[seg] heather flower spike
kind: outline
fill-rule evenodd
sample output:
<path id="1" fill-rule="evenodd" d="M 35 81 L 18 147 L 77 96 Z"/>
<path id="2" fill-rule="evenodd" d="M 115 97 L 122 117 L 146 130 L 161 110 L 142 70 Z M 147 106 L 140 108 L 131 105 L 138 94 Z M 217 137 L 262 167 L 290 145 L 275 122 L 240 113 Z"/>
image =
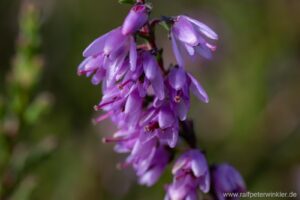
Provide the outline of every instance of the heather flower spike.
<path id="1" fill-rule="evenodd" d="M 203 87 L 194 76 L 185 70 L 185 64 L 182 53 L 183 47 L 189 55 L 194 56 L 198 54 L 206 58 L 211 58 L 216 48 L 214 42 L 218 38 L 217 34 L 206 25 L 199 21 L 183 15 L 175 17 L 163 17 L 159 19 L 150 20 L 149 16 L 152 8 L 142 0 L 119 0 L 120 3 L 128 3 L 132 6 L 122 25 L 116 28 L 93 41 L 83 52 L 84 60 L 78 67 L 78 74 L 90 77 L 93 84 L 102 84 L 102 99 L 93 107 L 97 111 L 102 111 L 98 118 L 93 119 L 94 123 L 100 123 L 104 120 L 111 120 L 119 130 L 112 135 L 102 139 L 104 143 L 115 143 L 114 150 L 118 153 L 124 153 L 128 155 L 125 161 L 119 164 L 119 168 L 132 167 L 135 171 L 140 185 L 153 186 L 159 179 L 169 164 L 177 157 L 175 153 L 183 153 L 176 160 L 172 170 L 173 182 L 166 187 L 166 200 L 197 200 L 199 192 L 209 196 L 209 192 L 214 193 L 218 199 L 222 200 L 221 192 L 240 191 L 245 191 L 245 185 L 241 176 L 235 169 L 225 164 L 210 168 L 203 152 L 196 148 L 196 136 L 188 118 L 191 94 L 192 93 L 201 101 L 208 103 L 209 98 Z M 154 29 L 156 25 L 161 25 L 168 29 L 177 63 L 166 68 L 163 61 L 163 51 L 157 43 Z M 176 148 L 185 143 L 177 141 L 185 141 L 189 148 L 185 152 Z M 144 41 L 136 40 L 141 37 Z"/>

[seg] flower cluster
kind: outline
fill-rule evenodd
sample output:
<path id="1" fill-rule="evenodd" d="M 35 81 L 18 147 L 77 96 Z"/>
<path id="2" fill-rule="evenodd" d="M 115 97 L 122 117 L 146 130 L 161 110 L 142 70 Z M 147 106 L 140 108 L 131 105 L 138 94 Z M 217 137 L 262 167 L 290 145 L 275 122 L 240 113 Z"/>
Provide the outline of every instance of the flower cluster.
<path id="1" fill-rule="evenodd" d="M 85 50 L 83 54 L 85 60 L 78 66 L 78 74 L 91 77 L 92 83 L 96 85 L 102 83 L 102 90 L 103 96 L 101 100 L 94 108 L 98 111 L 103 110 L 104 114 L 93 120 L 96 124 L 109 117 L 119 130 L 110 137 L 103 138 L 103 142 L 107 143 L 114 142 L 116 152 L 129 154 L 127 158 L 119 167 L 132 166 L 139 178 L 139 183 L 148 186 L 155 184 L 167 166 L 175 156 L 174 149 L 177 145 L 180 135 L 188 135 L 182 127 L 186 121 L 190 105 L 190 91 L 202 101 L 208 103 L 209 99 L 207 94 L 199 82 L 189 73 L 185 69 L 185 64 L 181 50 L 183 46 L 190 56 L 198 54 L 205 58 L 211 58 L 213 52 L 216 48 L 213 41 L 219 39 L 216 33 L 204 24 L 187 16 L 165 17 L 158 19 L 150 20 L 149 17 L 152 7 L 143 1 L 136 1 L 121 26 L 116 28 L 93 41 Z M 176 161 L 172 172 L 174 176 L 173 183 L 167 186 L 166 199 L 175 200 L 196 199 L 198 189 L 204 193 L 210 192 L 211 173 L 204 154 L 200 150 L 191 148 Z M 162 49 L 157 48 L 154 29 L 156 25 L 162 25 L 168 30 L 177 64 L 165 69 L 162 57 Z M 215 170 L 214 177 L 218 194 L 226 189 L 225 185 L 241 181 L 234 179 L 227 181 L 225 172 L 221 170 Z M 144 39 L 145 43 L 138 43 L 137 38 Z"/>

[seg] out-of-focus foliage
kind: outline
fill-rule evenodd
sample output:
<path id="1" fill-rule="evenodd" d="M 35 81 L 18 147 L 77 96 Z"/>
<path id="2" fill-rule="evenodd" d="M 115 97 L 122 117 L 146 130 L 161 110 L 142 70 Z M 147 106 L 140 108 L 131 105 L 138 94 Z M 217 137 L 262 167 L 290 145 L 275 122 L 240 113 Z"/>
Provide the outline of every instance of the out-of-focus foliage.
<path id="1" fill-rule="evenodd" d="M 92 107 L 100 100 L 100 88 L 91 86 L 89 79 L 76 77 L 76 67 L 82 59 L 81 52 L 93 39 L 122 23 L 124 17 L 130 6 L 118 4 L 118 0 L 103 1 L 95 0 L 53 0 L 35 1 L 40 9 L 41 23 L 26 21 L 24 16 L 19 30 L 16 16 L 25 1 L 9 0 L 0 0 L 0 58 L 0 117 L 6 121 L 5 126 L 13 130 L 24 130 L 21 137 L 30 142 L 29 148 L 51 147 L 53 143 L 51 138 L 39 146 L 34 145 L 50 133 L 59 138 L 60 147 L 49 159 L 34 169 L 34 176 L 30 176 L 19 183 L 20 193 L 13 195 L 18 200 L 30 194 L 30 199 L 70 199 L 74 200 L 125 199 L 162 199 L 164 194 L 163 186 L 171 177 L 168 170 L 160 182 L 152 188 L 137 186 L 133 173 L 129 170 L 119 171 L 114 166 L 123 159 L 112 152 L 112 146 L 101 144 L 101 136 L 112 133 L 114 129 L 105 122 L 95 127 L 90 123 L 93 113 Z M 300 20 L 299 16 L 300 4 L 299 0 L 225 0 L 153 0 L 154 16 L 167 15 L 187 14 L 199 19 L 210 25 L 220 36 L 217 52 L 212 61 L 195 60 L 187 69 L 195 73 L 209 94 L 211 101 L 206 105 L 193 101 L 190 115 L 195 121 L 199 144 L 207 153 L 211 163 L 227 161 L 231 163 L 242 172 L 251 191 L 296 191 L 300 196 L 300 91 Z M 175 62 L 170 50 L 170 44 L 166 35 L 160 39 L 161 46 L 165 47 L 166 62 Z M 26 40 L 22 45 L 22 33 L 15 49 L 17 33 L 22 29 L 32 47 L 31 51 L 25 50 Z M 40 114 L 46 109 L 53 95 L 56 101 L 50 112 L 41 118 Z M 1 139 L 0 159 L 4 161 L 8 157 L 3 149 L 7 143 Z M 40 28 L 42 33 L 40 37 L 32 37 L 30 31 Z M 16 154 L 19 158 L 26 156 L 29 152 L 21 148 Z M 42 47 L 43 59 L 35 58 L 40 43 Z M 17 120 L 22 119 L 28 126 L 23 128 Z M 43 91 L 51 91 L 49 93 L 38 95 Z M 17 53 L 12 65 L 9 63 Z M 30 155 L 39 157 L 39 152 Z M 1 134 L 4 126 L 0 126 Z"/>
<path id="2" fill-rule="evenodd" d="M 35 168 L 52 153 L 56 145 L 53 137 L 41 133 L 39 139 L 34 137 L 31 133 L 32 128 L 41 122 L 41 117 L 49 108 L 52 102 L 49 94 L 44 92 L 35 92 L 37 86 L 39 82 L 43 64 L 42 59 L 38 54 L 40 43 L 39 31 L 40 27 L 40 20 L 38 11 L 34 5 L 30 3 L 22 4 L 19 25 L 19 34 L 16 43 L 16 54 L 13 59 L 12 66 L 7 74 L 1 100 L 0 137 L 1 144 L 0 169 L 1 180 L 0 185 L 0 199 L 21 200 L 30 199 L 33 190 L 37 184 L 36 175 L 34 172 Z"/>

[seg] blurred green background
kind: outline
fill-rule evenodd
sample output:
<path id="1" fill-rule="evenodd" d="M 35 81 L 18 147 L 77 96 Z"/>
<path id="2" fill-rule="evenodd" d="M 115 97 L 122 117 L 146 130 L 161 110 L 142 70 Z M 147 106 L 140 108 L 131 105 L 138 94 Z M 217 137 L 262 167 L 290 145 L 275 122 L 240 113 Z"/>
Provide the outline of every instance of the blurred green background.
<path id="1" fill-rule="evenodd" d="M 212 61 L 195 60 L 187 69 L 194 73 L 206 89 L 211 99 L 210 104 L 204 104 L 193 99 L 190 117 L 194 119 L 199 142 L 202 149 L 206 150 L 210 163 L 229 162 L 242 172 L 249 190 L 255 192 L 283 191 L 300 193 L 300 0 L 153 0 L 154 9 L 153 16 L 187 14 L 208 24 L 219 34 L 218 49 Z M 29 2 L 34 2 L 40 11 L 40 35 L 38 41 L 41 46 L 36 54 L 40 54 L 40 72 L 36 78 L 37 82 L 28 96 L 29 102 L 37 95 L 41 93 L 49 109 L 37 119 L 33 117 L 33 123 L 23 129 L 23 140 L 27 147 L 42 141 L 41 145 L 46 144 L 54 149 L 44 161 L 28 171 L 31 175 L 19 188 L 21 195 L 15 195 L 14 199 L 24 199 L 23 193 L 29 194 L 27 199 L 46 200 L 115 200 L 143 200 L 164 199 L 164 184 L 171 181 L 170 171 L 166 171 L 160 182 L 152 188 L 137 186 L 135 174 L 129 169 L 119 171 L 114 166 L 125 157 L 113 153 L 113 146 L 101 144 L 101 137 L 113 132 L 113 128 L 105 122 L 96 126 L 92 126 L 91 119 L 95 113 L 92 108 L 101 99 L 101 87 L 92 86 L 89 79 L 76 76 L 76 68 L 82 59 L 81 52 L 94 39 L 122 23 L 123 19 L 130 7 L 118 4 L 116 0 L 38 0 L 34 1 L 0 0 L 0 108 L 4 104 L 7 94 L 7 88 L 15 58 L 18 54 L 17 39 L 20 34 L 19 22 L 20 10 Z M 160 45 L 165 48 L 166 63 L 174 61 L 166 35 L 163 31 L 157 31 L 165 35 L 159 36 Z M 4 131 L 7 112 L 3 110 L 0 130 Z M 17 148 L 18 152 L 13 152 L 12 156 L 22 154 L 22 148 Z M 9 154 L 1 153 L 0 158 L 6 160 Z M 1 141 L 0 151 L 8 146 Z"/>

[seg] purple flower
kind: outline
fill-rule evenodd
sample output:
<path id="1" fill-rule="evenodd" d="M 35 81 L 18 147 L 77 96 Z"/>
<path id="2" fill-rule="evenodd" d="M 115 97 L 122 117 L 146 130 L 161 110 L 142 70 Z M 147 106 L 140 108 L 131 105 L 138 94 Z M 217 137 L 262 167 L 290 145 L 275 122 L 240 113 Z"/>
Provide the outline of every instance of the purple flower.
<path id="1" fill-rule="evenodd" d="M 224 193 L 235 192 L 237 193 L 246 192 L 246 186 L 244 181 L 242 177 L 238 171 L 235 168 L 228 164 L 222 164 L 220 165 L 214 166 L 211 173 L 212 173 L 212 183 L 215 194 L 218 200 L 225 200 Z M 240 198 L 235 198 L 238 199 Z"/>
<path id="2" fill-rule="evenodd" d="M 130 153 L 135 145 L 139 137 L 140 133 L 138 129 L 122 128 L 124 129 L 121 129 L 114 134 L 113 137 L 106 137 L 101 140 L 105 143 L 116 143 L 114 150 L 119 153 Z"/>
<path id="3" fill-rule="evenodd" d="M 208 103 L 209 99 L 207 94 L 199 82 L 190 74 L 185 72 L 183 68 L 179 67 L 175 67 L 169 72 L 167 86 L 172 103 L 172 105 L 177 115 L 182 121 L 186 119 L 190 104 L 190 89 L 194 95 L 201 100 L 206 103 Z"/>
<path id="4" fill-rule="evenodd" d="M 174 19 L 174 23 L 171 29 L 171 37 L 173 46 L 173 50 L 178 63 L 180 66 L 184 66 L 184 61 L 181 54 L 180 49 L 176 41 L 180 41 L 187 51 L 190 56 L 196 55 L 194 54 L 197 53 L 204 57 L 208 59 L 212 57 L 211 51 L 213 51 L 217 48 L 215 46 L 207 41 L 207 39 L 215 40 L 219 39 L 216 33 L 203 23 L 189 17 L 183 15 L 179 16 Z"/>
<path id="5" fill-rule="evenodd" d="M 162 173 L 169 162 L 171 157 L 171 153 L 167 147 L 160 144 L 157 138 L 153 138 L 149 139 L 143 137 L 141 134 L 140 137 L 135 144 L 132 151 L 130 155 L 126 161 L 128 164 L 132 164 L 139 178 L 139 182 L 144 185 L 151 186 L 157 182 Z"/>
<path id="6" fill-rule="evenodd" d="M 137 31 L 147 22 L 148 18 L 148 7 L 147 9 L 146 5 L 135 5 L 130 11 L 126 18 L 125 19 L 122 28 L 122 34 L 127 35 L 135 33 Z"/>
<path id="7" fill-rule="evenodd" d="M 85 50 L 82 55 L 87 58 L 79 65 L 78 70 L 78 74 L 82 75 L 84 74 L 88 76 L 94 74 L 92 81 L 94 84 L 98 84 L 105 79 L 107 85 L 112 85 L 116 80 L 119 73 L 123 73 L 127 69 L 131 68 L 135 68 L 137 60 L 137 53 L 136 44 L 133 36 L 127 36 L 123 35 L 121 31 L 121 27 L 118 27 L 93 41 Z"/>
<path id="8" fill-rule="evenodd" d="M 182 138 L 186 140 L 192 149 L 197 145 L 190 141 L 195 139 L 194 131 L 186 127 L 186 122 L 179 122 L 186 120 L 188 111 L 190 107 L 190 92 L 205 103 L 209 101 L 207 94 L 199 82 L 190 74 L 184 70 L 184 62 L 179 48 L 183 46 L 191 57 L 197 53 L 209 59 L 215 47 L 210 40 L 217 40 L 218 36 L 206 25 L 198 21 L 183 15 L 175 18 L 164 17 L 149 21 L 150 6 L 143 0 L 137 0 L 120 27 L 116 28 L 93 41 L 83 52 L 84 60 L 78 67 L 78 74 L 90 77 L 93 84 L 97 85 L 102 83 L 102 99 L 93 109 L 104 112 L 93 121 L 97 123 L 108 118 L 114 123 L 118 130 L 111 136 L 103 138 L 104 143 L 115 143 L 114 150 L 119 153 L 125 153 L 129 155 L 120 167 L 132 166 L 138 177 L 139 183 L 148 186 L 155 184 L 169 163 L 174 157 L 173 153 L 178 141 L 180 130 Z M 210 188 L 210 175 L 206 159 L 201 151 L 193 149 L 188 151 L 178 158 L 173 168 L 172 173 L 174 177 L 173 182 L 167 188 L 166 200 L 196 200 L 198 190 L 206 194 Z M 157 49 L 154 27 L 163 22 L 172 25 L 170 33 L 174 52 L 178 65 L 170 69 L 165 69 L 162 57 L 163 49 Z M 214 169 L 214 178 L 215 190 L 217 194 L 223 191 L 235 191 L 241 188 L 241 183 L 233 172 L 223 172 L 220 166 Z M 136 40 L 137 36 L 143 38 L 145 43 L 141 40 Z M 227 177 L 226 173 L 230 173 L 233 177 Z M 140 42 L 138 47 L 136 41 Z M 183 135 L 185 131 L 187 135 Z"/>
<path id="9" fill-rule="evenodd" d="M 167 145 L 171 148 L 174 148 L 176 146 L 178 138 L 179 127 L 178 120 L 175 114 L 169 105 L 165 104 L 162 104 L 157 107 L 153 106 L 149 107 L 145 113 L 139 124 L 140 124 L 140 126 L 144 127 L 145 133 L 145 137 L 147 138 L 151 138 L 155 137 L 159 140 L 161 144 L 166 145 Z"/>
<path id="10" fill-rule="evenodd" d="M 206 159 L 204 155 L 198 150 L 190 150 L 181 156 L 176 162 L 172 170 L 172 174 L 174 175 L 173 183 L 167 187 L 167 192 L 165 200 L 191 200 L 189 199 L 197 200 L 197 191 L 199 188 L 202 192 L 207 193 L 210 187 L 210 178 L 209 171 Z"/>
<path id="11" fill-rule="evenodd" d="M 158 64 L 156 58 L 148 51 L 144 51 L 143 54 L 142 58 L 143 60 L 142 64 L 145 76 L 150 82 L 152 86 L 152 88 L 157 98 L 161 100 L 164 99 L 165 95 L 164 86 L 164 82 L 163 75 Z"/>

